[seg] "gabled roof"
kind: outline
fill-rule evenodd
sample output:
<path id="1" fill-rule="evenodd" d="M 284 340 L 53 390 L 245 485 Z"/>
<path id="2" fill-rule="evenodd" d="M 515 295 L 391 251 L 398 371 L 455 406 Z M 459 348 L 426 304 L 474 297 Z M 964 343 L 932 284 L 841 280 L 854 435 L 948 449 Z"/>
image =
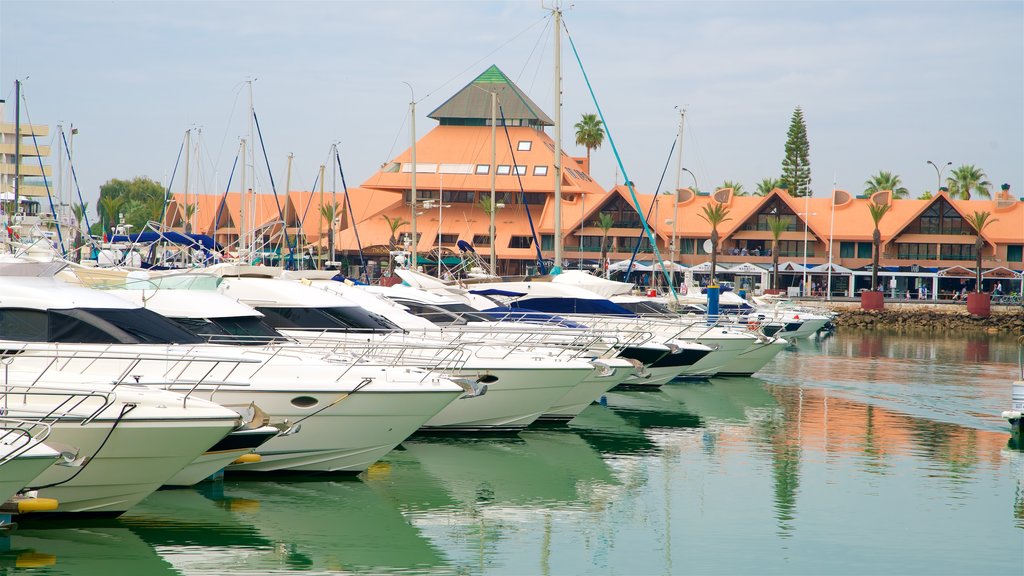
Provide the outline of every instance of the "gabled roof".
<path id="1" fill-rule="evenodd" d="M 795 197 L 777 188 L 762 197 L 740 197 L 732 198 L 730 193 L 731 204 L 736 207 L 731 211 L 736 214 L 720 231 L 722 237 L 727 238 L 739 230 L 749 219 L 753 217 L 774 198 L 778 198 L 790 208 L 796 215 L 798 222 L 807 224 L 807 228 L 819 239 L 828 239 L 828 228 L 819 229 L 820 223 L 811 217 L 819 215 L 814 209 L 814 204 L 820 204 L 820 199 L 816 202 L 812 202 L 810 198 L 806 199 L 808 210 L 804 206 L 805 200 L 801 197 Z M 831 203 L 831 197 L 826 201 Z M 755 203 L 751 208 L 750 202 Z"/>
<path id="2" fill-rule="evenodd" d="M 552 126 L 553 122 L 537 105 L 496 66 L 492 66 L 429 114 L 428 117 L 440 121 L 444 119 L 466 119 L 489 120 L 492 115 L 491 91 L 496 93 L 500 111 L 495 114 L 500 120 L 503 114 L 505 120 L 526 120 L 542 126 Z"/>
<path id="3" fill-rule="evenodd" d="M 914 222 L 920 215 L 934 204 L 940 201 L 940 199 L 945 201 L 951 205 L 965 221 L 969 221 L 965 210 L 971 204 L 962 204 L 952 199 L 945 191 L 940 191 L 930 199 L 924 201 L 920 201 L 920 205 L 912 212 L 910 216 L 903 219 L 898 229 L 893 232 L 883 244 L 887 244 L 891 242 L 904 232 L 904 230 Z M 989 235 L 989 226 L 981 233 L 981 237 L 992 246 L 996 245 Z"/>

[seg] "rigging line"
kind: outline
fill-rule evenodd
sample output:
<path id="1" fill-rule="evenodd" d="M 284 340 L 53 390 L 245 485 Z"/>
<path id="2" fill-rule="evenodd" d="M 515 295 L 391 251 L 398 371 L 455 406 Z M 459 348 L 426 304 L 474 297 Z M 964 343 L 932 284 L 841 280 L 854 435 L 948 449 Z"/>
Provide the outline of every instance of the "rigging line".
<path id="1" fill-rule="evenodd" d="M 521 179 L 515 157 L 514 150 L 503 111 L 503 107 L 499 106 L 499 111 L 501 115 L 502 125 L 507 139 L 512 160 L 512 170 L 516 175 L 519 186 L 522 203 L 527 215 L 537 256 L 538 265 L 542 276 L 547 274 L 542 255 L 540 241 L 537 235 Z M 556 173 L 555 177 L 559 177 Z"/>
<path id="2" fill-rule="evenodd" d="M 660 191 L 674 152 L 678 139 L 679 138 L 675 138 L 671 147 L 655 191 L 654 201 L 648 211 L 646 217 L 649 221 L 660 196 Z M 640 240 L 643 236 L 643 231 L 640 231 L 637 236 L 638 240 L 633 250 L 631 258 L 626 270 L 625 280 L 627 282 L 632 271 L 633 265 L 639 250 L 640 244 Z M 657 221 L 654 225 L 657 226 Z"/>
<path id="3" fill-rule="evenodd" d="M 163 224 L 167 206 L 169 200 L 170 192 L 181 158 L 185 143 L 185 137 L 183 136 L 182 142 L 179 151 L 170 179 L 166 188 L 164 197 L 161 209 L 161 213 L 159 221 L 162 227 Z M 189 132 L 187 129 L 186 134 Z"/>
<path id="4" fill-rule="evenodd" d="M 304 232 L 305 228 L 305 220 L 314 197 L 316 188 L 319 183 L 319 169 L 312 185 L 310 188 L 309 198 L 308 198 L 305 209 L 304 209 L 302 218 L 300 220 L 300 225 Z"/>
<path id="5" fill-rule="evenodd" d="M 577 61 L 588 89 L 602 122 L 618 166 L 622 172 L 631 197 L 638 213 L 642 215 L 642 211 L 637 197 L 633 182 L 630 180 L 612 135 L 611 130 L 603 114 L 590 81 L 566 24 L 563 19 L 562 23 L 574 55 Z M 673 299 L 678 301 L 678 297 L 657 246 L 656 239 L 653 235 L 645 218 L 641 217 L 641 223 L 646 234 L 652 245 L 653 253 L 660 266 Z"/>
<path id="6" fill-rule="evenodd" d="M 236 92 L 234 101 L 226 123 L 224 132 L 220 146 L 218 150 L 214 165 L 214 166 L 218 165 L 222 156 L 228 135 L 231 130 L 231 122 L 234 116 L 242 91 L 242 87 L 246 82 L 242 82 L 236 85 Z"/>
<path id="7" fill-rule="evenodd" d="M 355 216 L 353 212 L 352 206 L 337 146 L 334 149 L 336 162 L 338 167 L 341 180 L 344 192 L 344 199 L 350 216 L 359 254 L 361 268 L 363 277 L 366 279 L 366 283 L 370 285 L 370 278 L 367 270 L 362 247 Z M 335 219 L 338 217 L 335 214 Z M 333 228 L 333 221 L 331 225 Z"/>
<path id="8" fill-rule="evenodd" d="M 213 238 L 216 245 L 217 240 L 217 231 L 224 208 L 227 203 L 227 198 L 241 152 L 241 146 L 236 154 L 225 190 L 219 202 L 215 218 L 213 224 Z"/>
<path id="9" fill-rule="evenodd" d="M 533 57 L 536 52 L 537 48 L 544 41 L 546 46 L 547 32 L 551 22 L 547 22 L 534 44 L 534 46 L 523 65 L 523 66 L 518 75 L 516 76 L 515 81 L 518 84 L 521 78 Z M 539 66 L 540 56 L 538 56 L 538 70 Z M 543 51 L 542 49 L 541 55 L 543 55 Z"/>
<path id="10" fill-rule="evenodd" d="M 541 67 L 539 64 L 535 69 L 533 78 L 531 80 L 529 87 L 529 91 L 533 91 L 535 85 L 541 69 Z M 544 43 L 541 52 L 538 58 L 538 62 L 542 60 L 545 54 L 548 40 L 547 36 L 545 34 Z"/>
<path id="11" fill-rule="evenodd" d="M 283 211 L 279 200 L 268 157 L 258 118 L 254 108 L 252 114 L 257 131 L 265 161 L 275 202 L 282 225 L 285 238 L 285 242 L 288 247 L 290 255 L 293 260 L 294 250 L 287 228 L 287 223 L 285 220 Z"/>
<path id="12" fill-rule="evenodd" d="M 402 117 L 402 121 L 396 133 L 395 138 L 388 152 L 386 157 L 387 159 L 381 164 L 382 168 L 393 158 L 393 153 L 398 141 L 401 136 L 409 116 L 407 113 L 403 113 Z"/>
<path id="13" fill-rule="evenodd" d="M 471 64 L 439 86 L 428 92 L 420 99 L 415 102 L 419 103 L 430 97 L 432 94 L 445 87 L 459 77 L 509 44 L 516 40 L 538 24 L 543 21 L 551 17 L 550 14 L 531 24 L 505 42 L 498 46 L 493 50 Z"/>
<path id="14" fill-rule="evenodd" d="M 55 222 L 62 257 L 66 257 L 67 253 L 63 241 L 60 223 L 54 206 L 49 184 L 45 173 L 45 169 L 42 163 L 42 156 L 39 151 L 39 145 L 35 133 L 35 129 L 30 116 L 26 96 L 23 90 L 21 94 L 22 101 L 25 108 L 25 114 L 29 124 L 30 130 L 35 148 L 35 153 L 38 160 L 52 215 Z M 20 162 L 20 159 L 15 159 L 16 162 Z M 20 134 L 15 137 L 20 139 Z"/>
<path id="15" fill-rule="evenodd" d="M 64 146 L 65 155 L 67 156 L 72 177 L 79 199 L 80 206 L 82 207 L 83 218 L 85 222 L 87 231 L 88 231 L 87 236 L 90 236 L 91 232 L 91 228 L 86 211 L 85 204 L 77 179 L 77 175 L 72 162 L 65 133 L 61 127 L 60 133 Z"/>

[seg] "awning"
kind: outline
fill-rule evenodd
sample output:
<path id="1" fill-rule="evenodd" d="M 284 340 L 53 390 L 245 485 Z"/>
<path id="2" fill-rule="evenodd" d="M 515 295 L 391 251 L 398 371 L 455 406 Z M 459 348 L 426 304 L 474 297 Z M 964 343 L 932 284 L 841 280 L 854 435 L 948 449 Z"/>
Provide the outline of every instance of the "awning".
<path id="1" fill-rule="evenodd" d="M 810 268 L 808 271 L 812 273 L 817 273 L 826 274 L 830 272 L 833 274 L 853 275 L 853 271 L 852 270 L 834 263 L 829 264 L 827 263 Z"/>

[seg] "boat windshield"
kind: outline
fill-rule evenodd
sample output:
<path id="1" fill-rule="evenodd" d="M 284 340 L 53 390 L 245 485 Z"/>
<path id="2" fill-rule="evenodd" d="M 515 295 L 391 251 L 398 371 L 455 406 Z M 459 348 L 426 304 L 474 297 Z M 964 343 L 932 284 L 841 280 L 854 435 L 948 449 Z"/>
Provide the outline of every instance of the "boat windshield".
<path id="1" fill-rule="evenodd" d="M 464 325 L 467 323 L 466 319 L 460 317 L 458 313 L 449 311 L 439 306 L 420 302 L 403 298 L 392 298 L 393 301 L 408 308 L 409 313 L 427 320 L 432 323 L 439 326 Z"/>
<path id="2" fill-rule="evenodd" d="M 647 314 L 670 315 L 674 313 L 668 307 L 658 302 L 648 301 L 635 301 L 631 302 L 615 302 L 619 305 L 636 314 Z"/>
<path id="3" fill-rule="evenodd" d="M 449 304 L 440 304 L 438 307 L 458 315 L 466 322 L 491 322 L 492 320 L 483 315 L 479 314 L 478 310 L 464 303 L 451 303 Z"/>
<path id="4" fill-rule="evenodd" d="M 264 314 L 264 322 L 277 329 L 293 329 L 339 331 L 390 331 L 399 330 L 398 326 L 380 315 L 361 308 L 353 307 L 327 307 L 323 308 L 301 307 L 257 307 L 258 311 Z"/>
<path id="5" fill-rule="evenodd" d="M 63 343 L 116 344 L 192 344 L 203 343 L 202 339 L 162 316 L 144 308 L 115 309 L 99 308 L 54 309 L 45 310 L 8 308 L 0 310 L 0 338 L 21 341 Z"/>
<path id="6" fill-rule="evenodd" d="M 173 320 L 179 325 L 211 342 L 221 344 L 248 345 L 260 345 L 288 339 L 258 317 L 246 316 L 238 317 L 224 317 L 207 319 L 199 318 L 177 318 Z"/>

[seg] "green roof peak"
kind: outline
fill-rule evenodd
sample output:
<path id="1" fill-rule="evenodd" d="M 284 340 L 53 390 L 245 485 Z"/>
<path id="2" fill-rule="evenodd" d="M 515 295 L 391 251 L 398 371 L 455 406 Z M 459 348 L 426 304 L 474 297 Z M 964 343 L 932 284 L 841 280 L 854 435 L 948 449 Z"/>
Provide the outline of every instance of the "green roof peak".
<path id="1" fill-rule="evenodd" d="M 428 117 L 438 120 L 442 125 L 456 125 L 473 126 L 488 125 L 491 115 L 491 92 L 495 93 L 508 125 L 541 127 L 554 125 L 552 120 L 511 80 L 495 65 L 491 66 L 428 115 Z"/>
<path id="2" fill-rule="evenodd" d="M 491 65 L 490 67 L 473 80 L 472 84 L 510 84 L 511 82 L 503 72 L 495 65 Z"/>

